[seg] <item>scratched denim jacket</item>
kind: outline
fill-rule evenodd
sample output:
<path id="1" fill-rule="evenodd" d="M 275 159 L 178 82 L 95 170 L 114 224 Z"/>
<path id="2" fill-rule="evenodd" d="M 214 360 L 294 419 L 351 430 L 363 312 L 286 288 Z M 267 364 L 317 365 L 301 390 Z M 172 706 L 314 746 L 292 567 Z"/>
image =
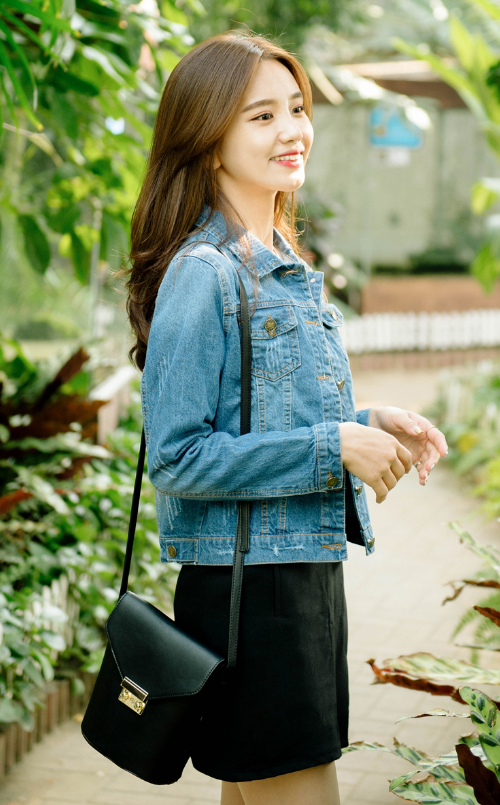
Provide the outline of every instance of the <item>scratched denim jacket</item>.
<path id="1" fill-rule="evenodd" d="M 355 540 L 372 554 L 374 542 L 363 482 L 342 467 L 339 423 L 353 420 L 367 426 L 370 409 L 356 412 L 349 362 L 339 332 L 343 315 L 335 305 L 326 305 L 322 296 L 323 274 L 307 267 L 275 229 L 274 243 L 284 257 L 278 257 L 254 236 L 250 235 L 258 283 L 257 305 L 251 319 L 252 341 L 252 402 L 251 433 L 240 437 L 240 354 L 238 269 L 242 261 L 234 239 L 215 247 L 226 236 L 223 216 L 205 206 L 197 222 L 204 229 L 189 236 L 170 264 L 159 289 L 141 384 L 149 476 L 155 488 L 162 561 L 211 565 L 232 564 L 239 498 L 251 501 L 250 550 L 245 556 L 246 564 L 347 560 L 345 484 L 351 483 L 357 519 Z M 245 267 L 240 271 L 252 306 L 255 285 Z"/>

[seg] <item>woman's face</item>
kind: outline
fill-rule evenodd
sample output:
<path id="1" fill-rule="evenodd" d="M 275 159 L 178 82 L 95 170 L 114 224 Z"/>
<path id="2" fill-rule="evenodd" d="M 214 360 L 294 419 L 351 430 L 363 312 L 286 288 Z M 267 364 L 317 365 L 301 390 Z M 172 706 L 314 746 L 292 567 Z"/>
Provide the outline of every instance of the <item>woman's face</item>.
<path id="1" fill-rule="evenodd" d="M 313 128 L 304 110 L 302 93 L 294 77 L 284 65 L 272 58 L 260 62 L 248 86 L 241 105 L 223 138 L 215 164 L 219 185 L 231 197 L 231 189 L 261 195 L 267 191 L 273 195 L 278 191 L 291 192 L 296 190 L 303 184 L 305 177 L 304 168 L 313 140 Z"/>

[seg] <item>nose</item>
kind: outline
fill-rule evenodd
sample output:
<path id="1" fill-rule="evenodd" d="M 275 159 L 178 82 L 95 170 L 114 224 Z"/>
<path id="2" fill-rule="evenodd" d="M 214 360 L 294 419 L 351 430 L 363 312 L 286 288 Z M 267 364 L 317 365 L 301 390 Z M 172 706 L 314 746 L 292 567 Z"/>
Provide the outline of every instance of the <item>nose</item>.
<path id="1" fill-rule="evenodd" d="M 284 143 L 295 142 L 302 140 L 303 134 L 297 120 L 289 112 L 284 118 L 279 137 L 280 141 Z"/>

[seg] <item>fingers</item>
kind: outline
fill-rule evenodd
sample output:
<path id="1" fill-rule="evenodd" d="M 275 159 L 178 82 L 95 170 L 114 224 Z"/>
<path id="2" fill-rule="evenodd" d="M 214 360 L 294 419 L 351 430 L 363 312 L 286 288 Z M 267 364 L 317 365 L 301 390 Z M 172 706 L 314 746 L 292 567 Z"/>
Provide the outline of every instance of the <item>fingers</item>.
<path id="1" fill-rule="evenodd" d="M 403 445 L 397 442 L 396 449 L 397 457 L 402 464 L 405 469 L 405 472 L 409 472 L 411 469 L 413 464 L 412 461 L 412 455 L 410 451 Z"/>
<path id="2" fill-rule="evenodd" d="M 436 425 L 433 425 L 428 419 L 413 411 L 406 410 L 406 413 L 411 420 L 417 423 L 418 426 L 422 428 L 423 434 L 417 434 L 421 437 L 424 437 L 434 445 L 438 455 L 439 456 L 443 457 L 447 455 L 448 447 L 445 436 Z"/>
<path id="3" fill-rule="evenodd" d="M 429 427 L 426 428 L 426 437 L 431 443 L 434 447 L 438 455 L 443 457 L 447 454 L 448 450 L 446 439 L 443 433 L 435 426 L 429 424 Z"/>
<path id="4" fill-rule="evenodd" d="M 411 462 L 411 456 L 410 459 L 410 465 L 408 470 L 406 463 L 405 465 L 398 457 L 390 464 L 390 472 L 394 475 L 396 482 L 406 474 L 413 465 Z"/>
<path id="5" fill-rule="evenodd" d="M 382 474 L 382 479 L 388 491 L 392 490 L 397 484 L 399 479 L 392 471 L 392 465 L 391 468 Z"/>
<path id="6" fill-rule="evenodd" d="M 436 465 L 441 457 L 436 446 L 428 440 L 426 444 L 426 447 L 422 452 L 418 460 L 414 465 L 416 468 L 422 482 L 425 481 L 428 474 Z"/>

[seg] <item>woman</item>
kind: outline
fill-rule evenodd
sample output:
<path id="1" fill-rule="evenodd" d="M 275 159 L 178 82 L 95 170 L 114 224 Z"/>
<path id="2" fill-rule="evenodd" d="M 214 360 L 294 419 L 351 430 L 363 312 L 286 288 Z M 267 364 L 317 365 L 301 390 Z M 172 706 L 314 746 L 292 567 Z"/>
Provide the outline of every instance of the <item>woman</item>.
<path id="1" fill-rule="evenodd" d="M 227 650 L 229 600 L 238 499 L 251 500 L 250 549 L 246 555 L 235 686 L 223 686 L 212 711 L 203 719 L 192 758 L 195 768 L 222 781 L 222 805 L 334 805 L 339 802 L 335 764 L 348 740 L 347 623 L 342 572 L 347 540 L 375 550 L 363 483 L 373 487 L 379 504 L 415 463 L 421 485 L 446 448 L 445 436 L 423 416 L 391 406 L 355 411 L 349 363 L 339 335 L 342 314 L 322 293 L 323 274 L 311 270 L 298 255 L 293 228 L 294 193 L 304 182 L 304 170 L 313 140 L 310 83 L 295 57 L 262 38 L 230 32 L 202 42 L 181 60 L 168 79 L 158 111 L 148 170 L 133 217 L 129 312 L 137 340 L 132 352 L 142 373 L 142 393 L 149 475 L 157 491 L 157 513 L 163 561 L 181 563 L 174 605 L 177 624 L 223 656 Z M 238 272 L 245 284 L 252 309 L 252 433 L 239 436 L 240 354 Z"/>

